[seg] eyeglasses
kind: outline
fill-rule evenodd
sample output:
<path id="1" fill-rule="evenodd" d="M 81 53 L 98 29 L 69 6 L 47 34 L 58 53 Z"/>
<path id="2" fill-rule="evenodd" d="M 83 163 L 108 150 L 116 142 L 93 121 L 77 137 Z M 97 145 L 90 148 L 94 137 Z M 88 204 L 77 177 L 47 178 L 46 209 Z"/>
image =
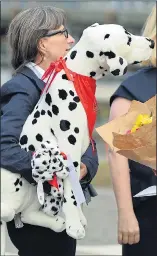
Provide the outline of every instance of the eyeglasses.
<path id="1" fill-rule="evenodd" d="M 49 33 L 42 37 L 49 37 L 59 34 L 64 34 L 65 37 L 68 38 L 69 34 L 67 29 L 62 29 L 64 30 L 60 30 L 52 32 Z"/>

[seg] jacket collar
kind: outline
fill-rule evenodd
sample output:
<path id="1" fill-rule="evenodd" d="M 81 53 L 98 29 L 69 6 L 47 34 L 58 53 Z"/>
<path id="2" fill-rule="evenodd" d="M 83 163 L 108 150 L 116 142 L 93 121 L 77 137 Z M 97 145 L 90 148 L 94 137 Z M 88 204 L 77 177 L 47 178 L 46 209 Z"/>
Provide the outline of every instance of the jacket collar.
<path id="1" fill-rule="evenodd" d="M 34 72 L 29 68 L 25 66 L 25 67 L 18 71 L 16 72 L 19 73 L 27 77 L 32 80 L 33 83 L 35 83 L 39 90 L 42 91 L 43 88 L 45 84 L 42 80 L 38 78 Z"/>

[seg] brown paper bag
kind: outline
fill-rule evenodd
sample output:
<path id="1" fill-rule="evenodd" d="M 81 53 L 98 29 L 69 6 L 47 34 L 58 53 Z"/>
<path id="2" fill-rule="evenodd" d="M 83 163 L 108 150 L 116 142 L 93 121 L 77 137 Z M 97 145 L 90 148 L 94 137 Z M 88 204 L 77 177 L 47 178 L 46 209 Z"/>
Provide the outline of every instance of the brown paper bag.
<path id="1" fill-rule="evenodd" d="M 142 103 L 137 101 L 133 101 L 128 112 L 128 113 L 113 120 L 104 125 L 95 129 L 98 133 L 109 146 L 112 150 L 130 159 L 150 167 L 156 170 L 156 96 L 144 103 Z M 126 134 L 128 130 L 132 129 L 132 128 L 135 123 L 136 119 L 139 114 L 145 114 L 152 115 L 152 123 L 145 125 L 141 127 L 135 133 Z"/>

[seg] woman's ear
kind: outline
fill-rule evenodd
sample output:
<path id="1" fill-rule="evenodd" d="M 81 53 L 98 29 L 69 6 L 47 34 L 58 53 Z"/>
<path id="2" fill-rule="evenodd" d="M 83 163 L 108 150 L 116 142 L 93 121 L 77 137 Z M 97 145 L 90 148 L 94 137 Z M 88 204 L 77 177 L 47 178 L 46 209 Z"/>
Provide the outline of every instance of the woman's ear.
<path id="1" fill-rule="evenodd" d="M 41 38 L 38 42 L 38 46 L 37 47 L 39 52 L 43 55 L 45 55 L 47 51 L 46 48 L 47 50 L 47 42 L 46 38 Z"/>

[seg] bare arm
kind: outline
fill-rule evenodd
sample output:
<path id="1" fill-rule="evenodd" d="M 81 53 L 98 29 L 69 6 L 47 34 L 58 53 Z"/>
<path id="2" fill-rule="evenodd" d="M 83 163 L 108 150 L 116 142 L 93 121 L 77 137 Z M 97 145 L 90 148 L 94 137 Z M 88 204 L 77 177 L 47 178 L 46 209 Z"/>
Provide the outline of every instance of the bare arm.
<path id="1" fill-rule="evenodd" d="M 115 193 L 118 210 L 119 211 L 123 210 L 124 211 L 128 211 L 128 210 L 132 211 L 133 209 L 131 194 L 130 183 L 130 177 L 129 172 L 128 159 L 110 150 L 108 152 L 109 165 L 110 167 L 112 180 L 113 184 L 113 188 Z M 121 98 L 116 98 L 113 102 L 111 106 L 110 114 L 109 119 L 110 121 L 128 112 L 129 106 L 130 108 L 131 101 Z"/>
<path id="2" fill-rule="evenodd" d="M 131 244 L 136 243 L 139 241 L 139 229 L 137 221 L 133 210 L 133 206 L 131 193 L 130 178 L 129 170 L 128 159 L 116 153 L 109 149 L 108 152 L 108 157 L 111 174 L 112 181 L 118 209 L 118 239 L 119 243 L 127 243 Z M 119 97 L 114 100 L 111 106 L 109 120 L 112 120 L 128 112 L 129 106 L 130 108 L 131 101 L 126 99 L 122 98 Z"/>

